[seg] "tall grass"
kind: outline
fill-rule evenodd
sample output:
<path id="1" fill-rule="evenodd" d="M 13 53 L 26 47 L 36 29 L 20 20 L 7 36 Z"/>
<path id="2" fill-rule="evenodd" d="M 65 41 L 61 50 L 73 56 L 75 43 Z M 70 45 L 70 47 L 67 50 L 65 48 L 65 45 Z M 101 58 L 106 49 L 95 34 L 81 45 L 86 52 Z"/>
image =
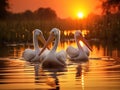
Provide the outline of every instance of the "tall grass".
<path id="1" fill-rule="evenodd" d="M 64 32 L 62 31 L 66 29 L 76 28 L 75 26 L 75 22 L 72 22 L 72 26 L 71 27 L 71 22 L 69 22 L 65 20 L 54 20 L 48 21 L 32 20 L 6 20 L 4 21 L 0 21 L 0 42 L 10 42 L 14 43 L 25 42 L 32 42 L 32 31 L 37 28 L 41 30 L 42 30 L 42 31 L 45 36 L 45 38 L 47 38 L 49 34 L 49 32 L 52 28 L 56 27 L 60 29 L 62 33 L 61 35 L 63 35 Z"/>
<path id="2" fill-rule="evenodd" d="M 61 31 L 61 40 L 62 40 L 66 38 L 71 38 L 68 36 L 64 36 L 64 30 L 74 30 L 81 29 L 79 30 L 85 29 L 89 30 L 89 34 L 85 37 L 89 39 L 93 38 L 97 38 L 101 40 L 107 40 L 115 42 L 119 42 L 120 40 L 120 19 L 119 14 L 120 16 L 119 12 L 118 14 L 115 14 L 107 16 L 88 16 L 87 18 L 80 20 L 64 19 L 60 19 L 58 18 L 53 20 L 49 20 L 31 19 L 32 20 L 28 19 L 9 19 L 2 21 L 0 21 L 0 43 L 10 42 L 11 43 L 29 42 L 32 42 L 32 31 L 37 28 L 43 31 L 43 33 L 46 39 L 47 39 L 50 30 L 55 27 L 59 28 Z"/>

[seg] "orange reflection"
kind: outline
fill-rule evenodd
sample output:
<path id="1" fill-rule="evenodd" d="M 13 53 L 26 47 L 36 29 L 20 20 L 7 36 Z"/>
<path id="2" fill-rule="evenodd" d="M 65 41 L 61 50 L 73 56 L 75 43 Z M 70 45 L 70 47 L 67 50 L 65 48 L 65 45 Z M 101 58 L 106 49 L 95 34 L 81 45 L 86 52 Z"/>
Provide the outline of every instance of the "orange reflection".
<path id="1" fill-rule="evenodd" d="M 75 35 L 73 34 L 77 31 L 75 30 L 65 30 L 64 33 L 65 37 L 67 34 L 69 36 L 71 34 Z M 83 37 L 89 33 L 89 30 L 82 30 L 82 33 Z M 73 38 L 74 38 L 74 37 L 73 36 Z"/>
<path id="2" fill-rule="evenodd" d="M 82 70 L 81 80 L 82 90 L 84 90 L 85 85 L 84 78 L 84 70 Z"/>
<path id="3" fill-rule="evenodd" d="M 97 57 L 95 58 L 106 56 L 118 57 L 119 55 L 119 53 L 117 49 L 111 50 L 110 52 L 109 48 L 101 46 L 101 44 L 99 47 L 94 45 L 92 47 L 93 51 L 91 52 L 90 53 L 90 57 Z M 68 41 L 64 42 L 60 42 L 57 48 L 57 51 L 64 50 L 66 50 L 68 46 L 72 46 L 76 48 L 77 48 L 76 42 L 74 41 L 70 42 L 72 41 Z M 22 52 L 27 48 L 29 48 L 33 49 L 33 45 L 32 47 L 28 46 L 27 47 L 23 46 L 21 46 L 18 48 L 19 47 L 14 47 L 13 50 L 12 56 L 15 57 L 21 57 L 22 56 Z M 51 49 L 53 46 L 52 42 L 49 46 Z M 83 47 L 84 45 L 82 41 L 81 40 L 80 43 Z"/>
<path id="4" fill-rule="evenodd" d="M 65 37 L 67 34 L 69 37 L 70 34 L 74 34 L 76 30 L 65 30 L 64 33 Z"/>
<path id="5" fill-rule="evenodd" d="M 90 54 L 91 57 L 93 57 L 97 58 L 103 56 L 104 56 L 104 50 L 102 46 L 100 46 L 100 49 L 93 45 L 93 47 L 92 45 L 93 50 Z"/>
<path id="6" fill-rule="evenodd" d="M 80 79 L 77 78 L 75 82 L 75 76 L 76 72 L 75 68 L 77 64 L 74 64 L 70 66 L 68 66 L 68 72 L 58 77 L 60 81 L 66 81 L 64 80 L 68 81 L 64 83 L 62 82 L 60 82 L 60 88 L 67 89 L 70 85 L 74 85 L 73 86 L 69 88 L 75 90 L 76 88 L 76 84 L 78 87 L 77 89 L 80 89 L 81 86 L 83 90 L 88 87 L 85 86 L 91 86 L 95 87 L 96 85 L 100 87 L 102 86 L 106 87 L 110 84 L 117 86 L 119 86 L 119 77 L 119 73 L 116 73 L 120 71 L 114 72 L 115 69 L 119 70 L 119 66 L 114 66 L 115 63 L 114 63 L 110 61 L 109 62 L 104 60 L 89 60 L 89 63 L 87 64 L 83 64 L 80 66 L 79 67 L 79 71 L 76 71 L 79 73 L 80 77 Z M 46 88 L 47 86 L 42 84 L 41 82 L 41 80 L 44 84 L 47 78 L 48 82 L 47 84 L 54 86 L 55 85 L 53 76 L 52 78 L 47 75 L 50 74 L 46 71 L 47 73 L 45 77 L 45 75 L 41 75 L 40 82 L 40 86 L 35 84 L 34 83 L 34 71 L 33 66 L 25 67 L 24 66 L 24 62 L 23 62 L 19 60 L 10 60 L 10 62 L 5 62 L 5 67 L 4 72 L 8 72 L 3 74 L 5 74 L 4 78 L 7 78 L 3 80 L 5 81 L 3 82 L 7 82 L 11 83 L 10 85 L 6 84 L 4 85 L 3 89 L 8 89 L 9 86 L 11 90 L 12 89 L 16 89 L 19 87 L 20 87 L 20 89 L 29 89 L 38 87 L 42 88 Z M 92 48 L 93 48 L 93 52 L 91 52 L 91 56 L 94 57 L 98 57 L 112 54 L 112 56 L 117 56 L 119 52 L 115 49 L 111 51 L 110 52 L 109 48 L 101 46 L 102 45 L 97 46 L 93 45 Z M 62 50 L 66 50 L 66 48 L 70 45 L 74 47 L 77 47 L 75 42 L 65 41 L 67 42 L 61 42 L 58 47 L 57 50 L 58 51 Z M 21 53 L 28 47 L 22 46 L 18 46 L 20 47 L 16 47 L 12 48 L 14 52 L 13 55 L 13 56 L 17 56 L 21 55 Z M 27 85 L 27 87 L 21 87 L 20 86 L 23 85 L 24 82 L 25 86 Z M 100 83 L 98 84 L 96 84 L 96 81 Z M 111 75 L 116 75 L 116 79 L 114 76 Z M 14 87 L 16 85 L 17 85 L 19 86 L 18 87 Z M 51 44 L 50 46 L 52 47 L 53 45 Z M 111 73 L 111 69 L 113 69 L 112 71 Z M 18 85 L 20 83 L 21 85 Z M 30 84 L 30 85 L 28 84 L 29 82 Z M 105 90 L 107 88 L 103 89 Z M 118 81 L 114 81 L 117 80 L 118 80 Z M 18 84 L 14 84 L 17 83 L 18 83 Z M 31 48 L 33 48 L 32 46 Z M 94 89 L 96 90 L 96 88 Z M 64 78 L 65 77 L 67 78 Z M 114 82 L 111 82 L 112 81 Z M 34 85 L 31 85 L 32 84 Z"/>

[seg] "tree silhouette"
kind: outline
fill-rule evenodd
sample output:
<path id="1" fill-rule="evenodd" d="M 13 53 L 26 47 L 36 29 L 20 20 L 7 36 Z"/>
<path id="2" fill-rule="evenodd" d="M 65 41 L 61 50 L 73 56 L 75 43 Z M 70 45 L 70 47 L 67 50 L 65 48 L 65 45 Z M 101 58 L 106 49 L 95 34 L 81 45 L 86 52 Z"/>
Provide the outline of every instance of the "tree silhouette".
<path id="1" fill-rule="evenodd" d="M 22 13 L 22 15 L 24 18 L 25 19 L 33 19 L 34 17 L 34 15 L 32 11 L 28 10 L 26 10 L 26 11 Z"/>
<path id="2" fill-rule="evenodd" d="M 105 0 L 107 1 L 103 1 L 102 5 L 103 13 L 107 14 L 120 12 L 120 0 Z"/>
<path id="3" fill-rule="evenodd" d="M 9 5 L 8 0 L 0 0 L 0 19 L 4 19 L 8 13 Z"/>
<path id="4" fill-rule="evenodd" d="M 45 20 L 56 19 L 57 17 L 56 12 L 50 8 L 40 8 L 34 12 L 37 18 L 42 19 L 40 20 Z"/>

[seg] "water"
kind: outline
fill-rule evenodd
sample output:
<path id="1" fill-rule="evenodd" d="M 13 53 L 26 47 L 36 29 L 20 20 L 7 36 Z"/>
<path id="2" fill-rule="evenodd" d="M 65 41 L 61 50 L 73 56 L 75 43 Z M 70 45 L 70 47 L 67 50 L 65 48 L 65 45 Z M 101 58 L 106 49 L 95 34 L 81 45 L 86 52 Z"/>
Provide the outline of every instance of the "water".
<path id="1" fill-rule="evenodd" d="M 119 50 L 115 48 L 115 49 L 110 50 L 108 47 L 104 47 L 101 45 L 97 46 L 93 45 L 92 44 L 93 52 L 90 53 L 90 57 L 89 61 L 83 62 L 75 62 L 68 60 L 67 61 L 67 67 L 62 70 L 48 70 L 40 69 L 39 71 L 40 73 L 39 78 L 35 78 L 34 70 L 34 66 L 31 64 L 26 63 L 25 61 L 21 59 L 21 56 L 24 49 L 29 47 L 30 48 L 34 48 L 31 46 L 23 46 L 21 45 L 17 46 L 13 45 L 14 46 L 6 46 L 0 49 L 0 90 L 54 90 L 52 89 L 61 90 L 119 90 L 120 86 L 120 67 Z M 65 42 L 60 44 L 57 50 L 58 51 L 62 49 L 66 49 L 68 45 L 72 45 L 72 46 L 76 47 L 75 43 L 73 42 Z"/>

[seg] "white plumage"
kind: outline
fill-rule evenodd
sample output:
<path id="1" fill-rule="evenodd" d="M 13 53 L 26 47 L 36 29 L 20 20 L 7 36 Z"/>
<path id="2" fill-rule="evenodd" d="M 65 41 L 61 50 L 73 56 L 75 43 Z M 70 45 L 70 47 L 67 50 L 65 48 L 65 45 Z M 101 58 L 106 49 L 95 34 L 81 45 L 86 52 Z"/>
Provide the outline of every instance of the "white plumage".
<path id="1" fill-rule="evenodd" d="M 45 44 L 46 41 L 45 40 L 43 36 L 43 33 L 40 31 L 42 30 L 36 29 L 33 31 L 33 41 L 34 49 L 33 50 L 31 49 L 25 49 L 25 50 L 22 55 L 25 60 L 31 62 L 41 62 L 46 55 L 49 51 L 47 48 L 44 53 L 40 56 L 37 55 L 39 54 L 41 49 L 38 44 L 38 38 L 40 35 L 40 39 L 43 44 Z"/>
<path id="2" fill-rule="evenodd" d="M 53 28 L 50 33 L 49 39 L 48 39 L 46 44 L 44 46 L 39 55 L 41 55 L 44 51 L 44 50 L 51 41 L 55 38 L 54 46 L 53 47 L 47 55 L 42 62 L 42 66 L 46 68 L 50 68 L 53 67 L 51 68 L 64 67 L 66 65 L 65 60 L 66 62 L 67 55 L 65 51 L 63 50 L 59 51 L 61 52 L 56 52 L 57 47 L 60 40 L 60 30 L 56 28 Z"/>
<path id="3" fill-rule="evenodd" d="M 68 48 L 66 49 L 66 51 L 68 55 L 71 60 L 88 60 L 88 57 L 90 52 L 89 49 L 92 50 L 88 43 L 86 42 L 86 40 L 83 38 L 82 33 L 80 31 L 77 31 L 75 32 L 74 36 L 78 48 L 75 48 L 71 46 L 68 46 Z M 79 41 L 81 40 L 81 41 L 83 41 L 84 44 L 85 44 L 84 46 L 81 46 L 81 45 Z M 85 45 L 87 45 L 85 46 Z M 86 47 L 86 46 L 88 46 Z M 87 48 L 87 47 L 89 47 Z M 89 48 L 89 49 L 88 48 Z"/>
<path id="4" fill-rule="evenodd" d="M 85 45 L 83 46 L 82 47 L 84 52 L 89 56 L 90 54 L 90 49 Z"/>
<path id="5" fill-rule="evenodd" d="M 25 60 L 30 62 L 35 56 L 36 55 L 34 50 L 29 49 L 25 49 L 25 50 L 22 55 L 22 56 Z"/>

